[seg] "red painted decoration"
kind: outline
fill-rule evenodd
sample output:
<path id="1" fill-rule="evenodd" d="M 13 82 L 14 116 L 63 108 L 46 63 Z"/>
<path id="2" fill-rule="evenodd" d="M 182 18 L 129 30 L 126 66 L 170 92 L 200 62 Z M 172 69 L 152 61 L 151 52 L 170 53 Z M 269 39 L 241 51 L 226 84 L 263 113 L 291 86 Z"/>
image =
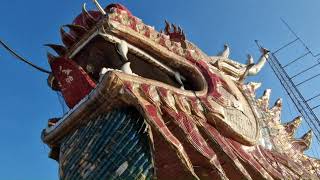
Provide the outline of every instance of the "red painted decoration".
<path id="1" fill-rule="evenodd" d="M 78 25 L 83 27 L 87 27 L 86 18 L 87 15 L 86 15 L 82 13 L 76 17 L 73 22 L 73 24 Z M 101 13 L 98 11 L 88 11 L 89 15 L 96 20 L 99 20 L 101 17 Z"/>
<path id="2" fill-rule="evenodd" d="M 50 65 L 54 76 L 59 83 L 60 88 L 63 96 L 68 107 L 72 108 L 78 103 L 96 87 L 96 85 L 81 67 L 76 64 L 76 63 L 69 59 L 63 58 L 58 58 L 53 61 L 52 61 Z"/>

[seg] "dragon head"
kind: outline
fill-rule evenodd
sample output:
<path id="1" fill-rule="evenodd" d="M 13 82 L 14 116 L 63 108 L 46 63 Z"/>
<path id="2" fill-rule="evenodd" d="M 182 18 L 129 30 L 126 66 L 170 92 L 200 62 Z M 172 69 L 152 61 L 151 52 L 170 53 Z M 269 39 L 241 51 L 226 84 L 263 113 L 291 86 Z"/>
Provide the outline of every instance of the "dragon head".
<path id="1" fill-rule="evenodd" d="M 121 4 L 111 4 L 101 11 L 87 11 L 84 5 L 81 14 L 74 20 L 72 24 L 63 26 L 60 31 L 64 46 L 49 44 L 56 52 L 58 56 L 47 54 L 52 71 L 48 79 L 49 86 L 56 91 L 61 91 L 68 106 L 72 109 L 61 120 L 56 122 L 43 133 L 43 140 L 52 147 L 59 143 L 62 137 L 73 130 L 88 117 L 120 107 L 127 106 L 133 106 L 140 112 L 149 126 L 152 140 L 156 145 L 159 139 L 164 140 L 181 162 L 178 166 L 185 170 L 194 178 L 202 178 L 208 175 L 202 175 L 194 167 L 195 160 L 204 167 L 209 166 L 211 170 L 207 172 L 211 177 L 215 174 L 227 178 L 224 168 L 219 162 L 216 151 L 226 154 L 245 178 L 250 179 L 250 175 L 242 164 L 246 164 L 253 167 L 264 178 L 269 179 L 273 176 L 282 176 L 279 169 L 266 167 L 269 159 L 260 163 L 254 158 L 264 158 L 272 153 L 260 149 L 260 143 L 262 128 L 258 120 L 264 118 L 260 106 L 251 94 L 256 89 L 254 84 L 245 85 L 241 82 L 248 75 L 253 75 L 259 72 L 268 57 L 268 51 L 263 49 L 260 61 L 256 64 L 242 65 L 229 59 L 229 47 L 225 46 L 225 51 L 217 56 L 208 56 L 197 47 L 186 39 L 185 34 L 181 28 L 166 21 L 165 31 L 158 32 L 152 27 L 145 24 Z M 154 152 L 157 159 L 162 159 L 160 150 Z M 159 174 L 167 174 L 163 168 L 159 168 Z M 200 156 L 206 160 L 201 162 L 196 159 Z M 251 157 L 248 152 L 254 152 L 255 156 Z M 239 157 L 244 159 L 240 164 Z"/>

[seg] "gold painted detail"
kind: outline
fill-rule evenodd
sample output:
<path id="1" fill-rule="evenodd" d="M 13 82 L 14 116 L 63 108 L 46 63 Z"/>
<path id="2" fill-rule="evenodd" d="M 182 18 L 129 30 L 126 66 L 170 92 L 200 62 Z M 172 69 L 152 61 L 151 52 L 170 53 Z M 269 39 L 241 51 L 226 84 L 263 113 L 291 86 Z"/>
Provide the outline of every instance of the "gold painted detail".
<path id="1" fill-rule="evenodd" d="M 256 139 L 257 132 L 256 123 L 255 119 L 251 119 L 241 112 L 242 111 L 231 109 L 226 109 L 225 111 L 226 113 L 225 122 L 233 129 L 238 133 L 244 136 L 245 137 L 253 140 Z"/>

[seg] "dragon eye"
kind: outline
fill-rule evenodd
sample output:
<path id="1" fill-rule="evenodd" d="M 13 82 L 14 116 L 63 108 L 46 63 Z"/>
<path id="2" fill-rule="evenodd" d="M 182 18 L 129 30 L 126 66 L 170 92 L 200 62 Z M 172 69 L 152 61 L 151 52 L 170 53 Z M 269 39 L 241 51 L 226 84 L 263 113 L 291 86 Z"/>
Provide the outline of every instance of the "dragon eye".
<path id="1" fill-rule="evenodd" d="M 86 70 L 91 73 L 95 72 L 94 71 L 94 69 L 93 65 L 89 64 L 86 66 Z"/>

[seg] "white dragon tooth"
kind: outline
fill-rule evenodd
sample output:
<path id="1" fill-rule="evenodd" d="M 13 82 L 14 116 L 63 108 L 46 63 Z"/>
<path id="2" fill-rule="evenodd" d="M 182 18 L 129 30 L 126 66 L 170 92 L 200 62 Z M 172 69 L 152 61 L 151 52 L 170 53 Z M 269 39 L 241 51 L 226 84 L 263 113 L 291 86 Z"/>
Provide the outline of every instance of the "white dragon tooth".
<path id="1" fill-rule="evenodd" d="M 174 76 L 175 76 L 176 81 L 182 86 L 184 86 L 183 82 L 182 81 L 181 76 L 179 72 L 175 72 Z"/>
<path id="2" fill-rule="evenodd" d="M 128 74 L 133 74 L 133 73 L 130 66 L 131 62 L 126 62 L 121 68 L 122 71 Z"/>
<path id="3" fill-rule="evenodd" d="M 104 75 L 105 74 L 109 71 L 115 70 L 111 68 L 107 68 L 103 67 L 100 72 L 99 75 L 99 81 L 101 81 Z"/>
<path id="4" fill-rule="evenodd" d="M 127 55 L 128 53 L 128 45 L 126 41 L 122 40 L 118 43 L 117 44 L 117 51 L 121 56 L 122 57 L 123 57 L 125 61 L 128 61 Z"/>
<path id="5" fill-rule="evenodd" d="M 100 72 L 100 76 L 106 74 L 104 73 L 108 72 L 108 69 L 104 67 L 103 67 Z"/>

